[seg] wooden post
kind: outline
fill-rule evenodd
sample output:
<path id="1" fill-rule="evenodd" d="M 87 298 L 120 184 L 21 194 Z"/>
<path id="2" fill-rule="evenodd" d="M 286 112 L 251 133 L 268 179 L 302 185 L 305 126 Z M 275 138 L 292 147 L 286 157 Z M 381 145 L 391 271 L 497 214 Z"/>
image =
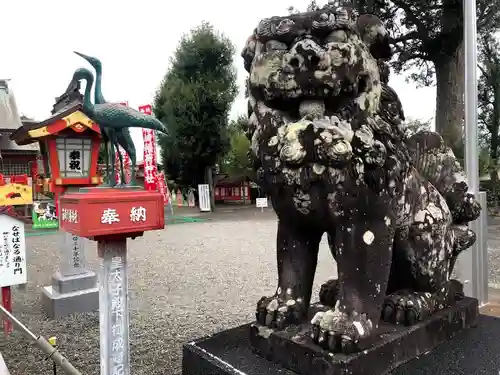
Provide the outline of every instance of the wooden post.
<path id="1" fill-rule="evenodd" d="M 11 290 L 12 286 L 26 284 L 27 280 L 26 250 L 25 233 L 24 223 L 18 219 L 5 215 L 0 214 L 0 223 L 1 233 L 0 240 L 0 275 L 1 297 L 1 303 L 3 307 L 8 313 L 12 313 L 12 299 Z M 12 331 L 12 327 L 11 322 L 7 319 L 3 319 L 3 328 L 5 336 L 9 335 Z"/>
<path id="2" fill-rule="evenodd" d="M 212 171 L 213 171 L 212 167 L 207 167 L 206 170 L 206 179 L 207 183 L 209 186 L 210 209 L 211 212 L 215 211 L 215 199 L 213 181 L 213 176 Z"/>
<path id="3" fill-rule="evenodd" d="M 2 305 L 8 312 L 12 313 L 12 307 L 11 288 L 10 286 L 6 286 L 1 288 L 2 300 Z M 4 336 L 8 336 L 12 331 L 12 324 L 9 319 L 3 318 L 3 322 Z"/>

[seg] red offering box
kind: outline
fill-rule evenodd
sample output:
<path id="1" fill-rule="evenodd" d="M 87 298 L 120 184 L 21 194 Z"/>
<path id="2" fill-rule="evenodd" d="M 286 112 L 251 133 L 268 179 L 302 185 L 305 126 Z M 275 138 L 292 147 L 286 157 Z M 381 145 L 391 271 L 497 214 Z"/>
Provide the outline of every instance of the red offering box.
<path id="1" fill-rule="evenodd" d="M 164 229 L 164 209 L 163 198 L 160 192 L 139 189 L 117 188 L 89 188 L 82 191 L 63 195 L 60 199 L 60 225 L 63 230 L 81 237 L 91 238 L 100 237 L 134 237 L 140 235 L 145 231 Z"/>

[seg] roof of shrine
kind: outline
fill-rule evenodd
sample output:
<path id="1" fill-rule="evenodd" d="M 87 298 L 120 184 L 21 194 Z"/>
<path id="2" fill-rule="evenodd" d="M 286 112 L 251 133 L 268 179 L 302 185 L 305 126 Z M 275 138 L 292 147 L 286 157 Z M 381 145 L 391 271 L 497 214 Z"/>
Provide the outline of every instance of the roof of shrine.
<path id="1" fill-rule="evenodd" d="M 38 144 L 28 145 L 19 145 L 9 139 L 10 135 L 25 124 L 30 124 L 36 122 L 19 115 L 19 113 L 14 93 L 8 84 L 8 80 L 4 79 L 0 79 L 0 151 L 17 152 L 37 152 L 39 149 Z"/>

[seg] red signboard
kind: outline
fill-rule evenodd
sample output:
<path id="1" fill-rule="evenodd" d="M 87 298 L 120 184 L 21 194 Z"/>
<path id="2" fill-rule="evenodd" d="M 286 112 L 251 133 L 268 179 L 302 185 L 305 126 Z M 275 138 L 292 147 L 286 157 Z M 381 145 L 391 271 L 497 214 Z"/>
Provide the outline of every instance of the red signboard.
<path id="1" fill-rule="evenodd" d="M 91 188 L 84 192 L 70 193 L 60 197 L 60 225 L 63 230 L 82 237 L 90 238 L 102 236 L 131 235 L 136 235 L 146 231 L 164 228 L 164 213 L 163 198 L 161 194 L 157 192 L 134 189 Z"/>

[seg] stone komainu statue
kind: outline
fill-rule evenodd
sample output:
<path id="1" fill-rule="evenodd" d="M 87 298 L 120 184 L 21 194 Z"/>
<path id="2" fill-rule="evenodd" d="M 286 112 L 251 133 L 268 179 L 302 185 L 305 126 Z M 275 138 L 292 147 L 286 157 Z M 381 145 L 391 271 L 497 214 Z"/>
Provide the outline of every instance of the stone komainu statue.
<path id="1" fill-rule="evenodd" d="M 358 15 L 348 8 L 337 8 L 330 5 L 316 11 L 266 19 L 260 22 L 247 42 L 242 55 L 248 72 L 249 118 L 247 132 L 252 144 L 252 155 L 260 184 L 269 195 L 279 219 L 277 239 L 278 287 L 274 296 L 262 298 L 257 305 L 257 322 L 275 328 L 304 321 L 309 308 L 320 240 L 327 233 L 331 252 L 338 266 L 338 278 L 323 285 L 319 299 L 332 309 L 314 316 L 312 336 L 316 342 L 333 351 L 356 351 L 358 341 L 371 335 L 381 320 L 402 324 L 413 324 L 450 305 L 462 294 L 462 285 L 450 277 L 457 255 L 475 242 L 475 234 L 467 228 L 467 223 L 477 218 L 481 208 L 468 191 L 465 174 L 451 151 L 436 132 L 423 132 L 407 138 L 403 126 L 404 115 L 398 96 L 388 85 L 388 68 L 383 61 L 391 56 L 388 33 L 378 18 L 371 15 Z"/>

